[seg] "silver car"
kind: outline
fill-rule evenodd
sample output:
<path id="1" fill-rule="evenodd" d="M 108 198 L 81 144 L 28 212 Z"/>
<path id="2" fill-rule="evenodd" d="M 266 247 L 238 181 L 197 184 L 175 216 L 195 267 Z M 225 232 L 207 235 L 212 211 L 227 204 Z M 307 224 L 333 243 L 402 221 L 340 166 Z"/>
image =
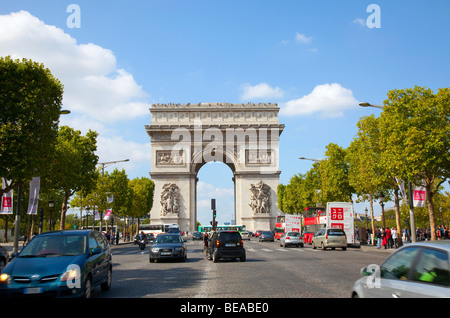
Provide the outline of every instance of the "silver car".
<path id="1" fill-rule="evenodd" d="M 431 243 L 416 243 L 405 245 L 387 258 L 380 266 L 376 265 L 370 265 L 360 270 L 364 277 L 356 281 L 353 287 L 352 294 L 352 298 L 405 298 L 428 297 L 450 297 L 450 267 L 449 263 L 450 255 L 450 241 L 434 241 Z"/>
<path id="2" fill-rule="evenodd" d="M 250 236 L 249 232 L 245 231 L 243 231 L 240 233 L 243 240 L 246 239 L 244 240 L 249 240 L 250 242 Z"/>
<path id="3" fill-rule="evenodd" d="M 323 228 L 319 229 L 313 237 L 312 241 L 312 245 L 313 249 L 320 247 L 323 251 L 327 248 L 335 249 L 336 247 L 341 248 L 345 251 L 347 247 L 347 239 L 344 230 L 336 228 Z"/>
<path id="4" fill-rule="evenodd" d="M 304 245 L 302 238 L 299 232 L 287 232 L 282 235 L 280 239 L 280 245 L 281 247 L 285 247 L 291 245 L 303 247 Z"/>

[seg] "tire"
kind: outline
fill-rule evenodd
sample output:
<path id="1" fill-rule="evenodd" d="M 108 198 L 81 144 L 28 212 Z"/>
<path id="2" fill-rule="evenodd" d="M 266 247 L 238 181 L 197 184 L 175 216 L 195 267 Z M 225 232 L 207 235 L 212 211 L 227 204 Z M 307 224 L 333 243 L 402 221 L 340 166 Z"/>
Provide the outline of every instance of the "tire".
<path id="1" fill-rule="evenodd" d="M 218 262 L 218 258 L 215 253 L 213 253 L 212 258 L 213 262 L 216 263 Z"/>
<path id="2" fill-rule="evenodd" d="M 240 262 L 245 262 L 246 261 L 246 257 L 244 254 L 244 256 L 240 258 Z"/>
<path id="3" fill-rule="evenodd" d="M 347 250 L 347 247 L 342 247 L 342 250 L 345 251 Z"/>
<path id="4" fill-rule="evenodd" d="M 316 249 L 316 247 L 313 241 L 311 244 L 313 249 Z"/>
<path id="5" fill-rule="evenodd" d="M 323 241 L 321 244 L 321 248 L 324 252 L 326 249 L 326 248 L 324 244 L 323 245 Z"/>
<path id="6" fill-rule="evenodd" d="M 112 268 L 109 268 L 108 270 L 107 277 L 105 282 L 101 284 L 101 289 L 102 291 L 106 291 L 110 290 L 112 281 Z"/>
<path id="7" fill-rule="evenodd" d="M 86 281 L 84 289 L 83 298 L 91 298 L 92 294 L 92 285 L 91 278 L 89 275 Z"/>

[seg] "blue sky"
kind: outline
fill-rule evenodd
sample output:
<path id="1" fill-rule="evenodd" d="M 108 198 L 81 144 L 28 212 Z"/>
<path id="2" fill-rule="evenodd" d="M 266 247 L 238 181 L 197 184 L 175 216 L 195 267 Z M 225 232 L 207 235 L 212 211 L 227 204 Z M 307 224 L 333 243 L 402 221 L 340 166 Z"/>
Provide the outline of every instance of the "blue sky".
<path id="1" fill-rule="evenodd" d="M 44 63 L 65 86 L 64 106 L 73 112 L 60 121 L 84 132 L 90 128 L 100 132 L 98 152 L 101 162 L 130 158 L 130 162 L 109 167 L 125 168 L 130 178 L 148 176 L 150 168 L 150 141 L 143 126 L 150 123 L 149 107 L 152 103 L 245 102 L 277 102 L 281 109 L 279 119 L 286 127 L 280 138 L 280 182 L 286 184 L 295 173 L 307 173 L 313 162 L 301 160 L 297 157 L 323 158 L 326 145 L 332 142 L 347 148 L 356 133 L 356 124 L 361 116 L 381 113 L 379 109 L 358 107 L 358 102 L 366 101 L 381 105 L 389 89 L 426 86 L 436 90 L 450 85 L 450 4 L 449 0 L 415 1 L 368 1 L 238 0 L 218 1 L 208 0 L 64 1 L 0 0 L 0 56 L 27 57 Z M 224 164 L 208 164 L 200 170 L 199 217 L 200 223 L 209 223 L 210 214 L 207 203 L 212 195 L 217 196 L 219 223 L 232 219 L 232 173 Z M 367 22 L 375 11 L 366 12 L 370 4 L 378 4 L 380 28 L 369 28 Z M 71 3 L 79 7 L 79 21 L 70 19 L 76 11 L 67 10 Z M 356 204 L 356 212 L 362 212 L 368 203 Z M 79 27 L 71 27 L 67 19 L 81 23 Z"/>

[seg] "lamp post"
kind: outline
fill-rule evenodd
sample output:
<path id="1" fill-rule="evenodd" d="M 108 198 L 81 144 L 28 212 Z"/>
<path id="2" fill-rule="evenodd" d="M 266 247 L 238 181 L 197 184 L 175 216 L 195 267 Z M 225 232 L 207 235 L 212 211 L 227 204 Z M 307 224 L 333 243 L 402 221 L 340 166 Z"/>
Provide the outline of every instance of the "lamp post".
<path id="1" fill-rule="evenodd" d="M 299 159 L 306 160 L 310 160 L 315 162 L 318 163 L 322 161 L 324 159 L 314 159 L 302 157 L 297 158 Z"/>
<path id="2" fill-rule="evenodd" d="M 379 200 L 382 211 L 381 212 L 382 222 L 383 228 L 386 228 L 384 212 L 384 205 L 385 197 L 382 191 L 381 193 L 380 191 Z"/>
<path id="3" fill-rule="evenodd" d="M 49 202 L 48 201 L 50 213 L 49 218 L 49 231 L 52 231 L 53 230 L 52 226 L 53 228 L 53 220 L 52 216 L 54 204 L 54 202 L 51 198 Z"/>

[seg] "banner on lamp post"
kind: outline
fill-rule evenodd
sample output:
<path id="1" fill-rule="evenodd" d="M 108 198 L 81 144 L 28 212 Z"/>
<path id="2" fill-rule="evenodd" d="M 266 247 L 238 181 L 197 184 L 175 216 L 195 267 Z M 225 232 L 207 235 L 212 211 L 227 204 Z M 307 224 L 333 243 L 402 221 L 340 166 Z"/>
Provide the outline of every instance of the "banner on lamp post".
<path id="1" fill-rule="evenodd" d="M 414 186 L 413 198 L 414 206 L 415 207 L 425 207 L 426 191 L 425 187 L 423 186 Z"/>
<path id="2" fill-rule="evenodd" d="M 1 200 L 1 202 L 0 215 L 13 214 L 13 189 L 8 192 L 3 194 Z M 4 189 L 12 182 L 10 181 L 6 181 L 3 177 L 2 180 L 2 188 Z"/>
<path id="3" fill-rule="evenodd" d="M 104 220 L 108 220 L 110 218 L 112 211 L 112 209 L 107 209 L 104 217 Z"/>
<path id="4" fill-rule="evenodd" d="M 30 183 L 29 201 L 28 206 L 27 214 L 32 215 L 33 215 L 37 214 L 40 185 L 40 177 L 33 177 L 31 182 Z"/>

